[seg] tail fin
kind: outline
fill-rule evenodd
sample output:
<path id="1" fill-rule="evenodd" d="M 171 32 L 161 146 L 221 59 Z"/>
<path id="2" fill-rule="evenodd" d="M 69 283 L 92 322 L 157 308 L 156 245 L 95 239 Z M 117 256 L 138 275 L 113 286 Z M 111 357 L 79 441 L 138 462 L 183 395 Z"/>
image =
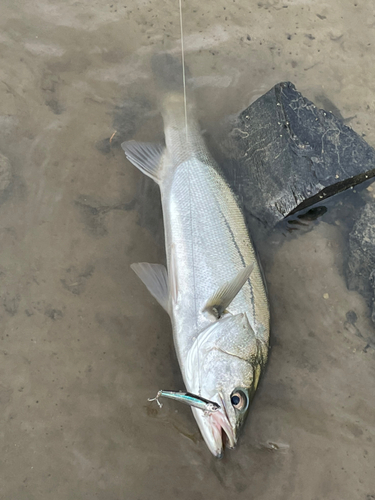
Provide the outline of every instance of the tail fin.
<path id="1" fill-rule="evenodd" d="M 196 122 L 195 99 L 190 91 L 186 102 L 186 96 L 183 85 L 183 67 L 180 59 L 173 56 L 166 52 L 161 52 L 153 55 L 151 61 L 152 70 L 157 84 L 161 92 L 160 101 L 161 111 L 165 126 L 171 125 L 181 130 L 187 130 L 187 126 L 191 127 L 192 123 Z M 190 78 L 189 68 L 185 68 L 185 81 Z"/>

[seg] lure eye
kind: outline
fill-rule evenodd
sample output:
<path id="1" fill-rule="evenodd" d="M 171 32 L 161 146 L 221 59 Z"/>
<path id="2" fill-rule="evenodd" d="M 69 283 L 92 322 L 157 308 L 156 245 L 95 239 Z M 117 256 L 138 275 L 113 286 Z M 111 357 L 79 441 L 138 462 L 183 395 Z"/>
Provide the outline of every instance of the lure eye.
<path id="1" fill-rule="evenodd" d="M 247 403 L 245 394 L 240 391 L 237 391 L 233 393 L 231 397 L 231 402 L 234 408 L 238 410 L 242 410 L 246 407 L 246 403 Z"/>

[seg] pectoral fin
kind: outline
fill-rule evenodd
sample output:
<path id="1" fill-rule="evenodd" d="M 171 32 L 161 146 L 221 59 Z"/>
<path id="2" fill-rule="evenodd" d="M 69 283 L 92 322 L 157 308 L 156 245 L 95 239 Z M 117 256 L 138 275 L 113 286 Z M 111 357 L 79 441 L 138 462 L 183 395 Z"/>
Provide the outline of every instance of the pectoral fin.
<path id="1" fill-rule="evenodd" d="M 240 271 L 233 280 L 226 283 L 221 287 L 217 291 L 209 300 L 204 307 L 203 311 L 207 312 L 211 314 L 217 318 L 220 318 L 226 309 L 237 295 L 248 279 L 254 267 L 254 262 L 248 266 Z"/>
<path id="2" fill-rule="evenodd" d="M 164 145 L 149 143 L 142 143 L 133 141 L 122 142 L 121 146 L 128 160 L 146 175 L 152 178 L 155 182 L 159 182 L 160 178 L 159 174 L 161 159 L 164 149 Z"/>
<path id="3" fill-rule="evenodd" d="M 136 273 L 151 294 L 169 314 L 169 300 L 168 279 L 168 275 L 165 266 L 160 264 L 140 263 L 136 263 L 131 265 L 132 270 Z"/>

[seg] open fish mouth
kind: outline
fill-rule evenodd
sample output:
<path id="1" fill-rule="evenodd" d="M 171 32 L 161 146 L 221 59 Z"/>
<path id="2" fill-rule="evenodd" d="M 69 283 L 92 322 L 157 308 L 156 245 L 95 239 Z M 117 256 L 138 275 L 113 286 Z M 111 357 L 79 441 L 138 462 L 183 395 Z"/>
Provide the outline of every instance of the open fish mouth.
<path id="1" fill-rule="evenodd" d="M 220 458 L 223 456 L 224 445 L 230 448 L 234 448 L 236 444 L 237 440 L 233 429 L 226 414 L 224 405 L 221 404 L 221 408 L 218 410 L 207 415 L 198 409 L 192 408 L 193 413 L 200 429 L 202 435 L 207 445 L 211 452 L 215 457 Z"/>
<path id="2" fill-rule="evenodd" d="M 218 411 L 212 414 L 207 418 L 211 418 L 211 424 L 215 442 L 220 443 L 222 450 L 225 444 L 230 448 L 234 448 L 236 444 L 236 440 L 231 426 L 226 415 L 224 415 L 222 411 Z"/>

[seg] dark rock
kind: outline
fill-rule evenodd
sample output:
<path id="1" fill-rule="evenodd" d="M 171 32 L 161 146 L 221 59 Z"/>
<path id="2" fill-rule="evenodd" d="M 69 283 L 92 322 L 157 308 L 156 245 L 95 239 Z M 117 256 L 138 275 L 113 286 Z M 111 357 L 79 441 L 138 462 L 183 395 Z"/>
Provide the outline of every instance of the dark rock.
<path id="1" fill-rule="evenodd" d="M 273 226 L 285 217 L 357 184 L 375 175 L 375 151 L 357 134 L 331 113 L 318 108 L 298 92 L 291 82 L 278 84 L 236 117 L 231 124 L 231 128 L 227 138 L 222 144 L 222 164 L 225 173 L 243 201 L 246 210 L 253 216 L 267 225 Z"/>
<path id="2" fill-rule="evenodd" d="M 345 269 L 346 280 L 349 290 L 355 290 L 364 296 L 368 302 L 372 310 L 372 319 L 375 323 L 375 220 L 375 204 L 369 202 L 359 213 L 358 218 L 349 236 L 349 244 L 347 262 Z"/>

